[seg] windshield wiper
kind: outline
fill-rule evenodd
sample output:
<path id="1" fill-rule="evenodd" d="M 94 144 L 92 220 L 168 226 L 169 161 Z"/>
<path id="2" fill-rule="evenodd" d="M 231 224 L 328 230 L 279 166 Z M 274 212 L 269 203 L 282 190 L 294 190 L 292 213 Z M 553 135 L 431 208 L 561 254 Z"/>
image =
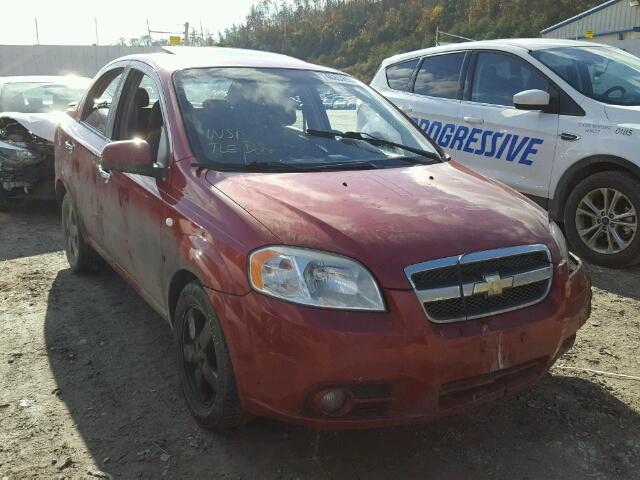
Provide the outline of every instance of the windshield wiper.
<path id="1" fill-rule="evenodd" d="M 375 162 L 367 161 L 352 161 L 348 162 L 337 162 L 305 164 L 290 164 L 278 162 L 253 162 L 239 165 L 219 164 L 211 162 L 192 162 L 191 167 L 222 171 L 276 171 L 280 169 L 286 171 L 294 172 L 317 171 L 332 170 L 336 169 L 341 170 L 358 170 L 375 169 L 380 168 Z M 404 158 L 399 159 L 404 161 Z"/>
<path id="2" fill-rule="evenodd" d="M 323 130 L 307 129 L 306 133 L 310 135 L 328 138 L 333 138 L 337 137 L 364 141 L 373 145 L 380 146 L 388 146 L 406 150 L 434 161 L 442 162 L 444 160 L 436 153 L 405 145 L 376 137 L 368 133 L 351 131 L 342 132 L 337 130 Z"/>
<path id="3" fill-rule="evenodd" d="M 311 164 L 299 169 L 302 171 L 312 171 L 337 170 L 368 170 L 381 168 L 375 162 L 369 161 L 359 161 L 340 162 L 334 162 Z"/>
<path id="4" fill-rule="evenodd" d="M 305 170 L 295 165 L 279 162 L 264 162 L 255 161 L 244 164 L 228 164 L 209 162 L 192 162 L 191 167 L 222 171 L 274 171 L 278 170 L 293 171 L 302 171 Z"/>

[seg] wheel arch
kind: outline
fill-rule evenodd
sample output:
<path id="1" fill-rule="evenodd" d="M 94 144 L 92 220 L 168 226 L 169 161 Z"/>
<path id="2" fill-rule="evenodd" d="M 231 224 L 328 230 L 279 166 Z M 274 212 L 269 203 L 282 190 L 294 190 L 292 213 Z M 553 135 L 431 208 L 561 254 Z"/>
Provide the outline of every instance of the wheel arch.
<path id="1" fill-rule="evenodd" d="M 196 282 L 202 283 L 198 277 L 192 272 L 185 269 L 181 269 L 174 273 L 169 284 L 168 295 L 167 301 L 169 322 L 173 326 L 176 307 L 177 307 L 178 300 L 183 289 L 190 283 L 195 281 Z"/>
<path id="2" fill-rule="evenodd" d="M 62 202 L 63 199 L 67 192 L 67 189 L 65 185 L 62 180 L 58 179 L 55 184 L 55 195 L 58 206 L 61 206 Z"/>
<path id="3" fill-rule="evenodd" d="M 553 198 L 550 203 L 549 212 L 554 220 L 562 222 L 563 216 L 564 206 L 572 190 L 584 179 L 596 173 L 607 171 L 618 171 L 627 172 L 640 181 L 640 167 L 632 162 L 621 157 L 610 155 L 596 155 L 584 158 L 573 165 L 564 173 L 557 184 Z"/>

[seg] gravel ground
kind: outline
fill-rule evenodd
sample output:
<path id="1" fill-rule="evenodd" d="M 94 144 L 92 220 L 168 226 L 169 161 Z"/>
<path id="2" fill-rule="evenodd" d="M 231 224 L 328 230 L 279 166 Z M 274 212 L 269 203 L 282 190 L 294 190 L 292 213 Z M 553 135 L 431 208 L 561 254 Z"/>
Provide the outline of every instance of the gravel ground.
<path id="1" fill-rule="evenodd" d="M 591 267 L 594 295 L 592 317 L 578 335 L 576 345 L 533 390 L 465 416 L 451 418 L 418 427 L 361 432 L 319 433 L 261 418 L 236 431 L 216 435 L 199 429 L 189 416 L 179 391 L 169 328 L 113 271 L 82 277 L 71 273 L 64 257 L 57 210 L 49 205 L 33 205 L 22 210 L 0 213 L 0 480 L 35 478 L 49 479 L 220 478 L 231 479 L 383 478 L 628 479 L 640 477 L 640 381 L 580 370 L 585 369 L 640 377 L 640 269 L 617 271 Z"/>

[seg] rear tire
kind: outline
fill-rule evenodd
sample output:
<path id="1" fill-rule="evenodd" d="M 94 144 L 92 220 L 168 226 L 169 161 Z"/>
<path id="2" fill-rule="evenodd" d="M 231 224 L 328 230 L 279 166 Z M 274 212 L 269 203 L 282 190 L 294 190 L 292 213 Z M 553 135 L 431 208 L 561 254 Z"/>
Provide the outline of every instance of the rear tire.
<path id="1" fill-rule="evenodd" d="M 570 194 L 565 205 L 564 222 L 567 237 L 574 251 L 583 258 L 597 265 L 614 268 L 629 267 L 640 261 L 640 224 L 638 215 L 640 214 L 640 182 L 628 174 L 617 171 L 607 171 L 594 174 L 580 182 Z"/>
<path id="2" fill-rule="evenodd" d="M 86 273 L 98 270 L 102 261 L 98 254 L 86 241 L 83 234 L 73 200 L 69 194 L 65 194 L 61 205 L 62 225 L 64 237 L 64 244 L 66 256 L 71 269 L 76 273 Z"/>
<path id="3" fill-rule="evenodd" d="M 176 308 L 174 327 L 178 372 L 185 400 L 192 415 L 199 424 L 208 429 L 222 430 L 236 427 L 246 422 L 248 418 L 241 409 L 234 371 L 227 344 L 221 326 L 204 289 L 196 282 L 192 282 L 182 290 Z"/>

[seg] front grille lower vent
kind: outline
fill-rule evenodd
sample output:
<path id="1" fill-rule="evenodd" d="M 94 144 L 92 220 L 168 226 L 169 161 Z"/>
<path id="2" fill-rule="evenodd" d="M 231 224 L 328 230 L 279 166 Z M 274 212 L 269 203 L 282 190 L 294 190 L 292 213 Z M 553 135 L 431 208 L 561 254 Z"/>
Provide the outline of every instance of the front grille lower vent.
<path id="1" fill-rule="evenodd" d="M 543 245 L 528 245 L 474 253 L 427 262 L 407 267 L 405 271 L 420 300 L 429 319 L 434 322 L 442 323 L 459 321 L 483 317 L 530 306 L 543 300 L 547 295 L 551 286 L 553 271 L 549 250 Z"/>

